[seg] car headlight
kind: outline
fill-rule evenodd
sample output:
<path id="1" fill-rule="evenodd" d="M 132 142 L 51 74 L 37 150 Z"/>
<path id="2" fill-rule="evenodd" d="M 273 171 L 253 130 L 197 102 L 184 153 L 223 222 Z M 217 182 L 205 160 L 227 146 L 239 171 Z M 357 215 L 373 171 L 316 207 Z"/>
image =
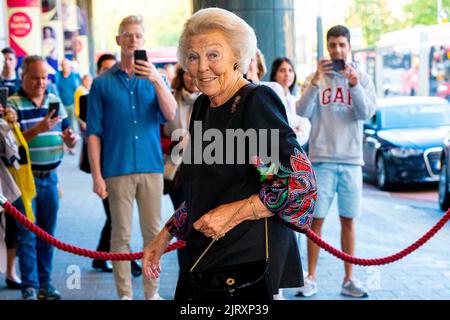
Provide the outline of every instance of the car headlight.
<path id="1" fill-rule="evenodd" d="M 447 85 L 440 85 L 439 87 L 438 85 L 437 92 L 440 93 L 445 92 L 449 90 L 449 86 L 448 88 Z"/>
<path id="2" fill-rule="evenodd" d="M 419 149 L 407 148 L 392 148 L 391 150 L 390 148 L 390 153 L 395 157 L 401 158 L 405 158 L 411 156 L 418 155 L 422 154 L 423 151 Z"/>
<path id="3" fill-rule="evenodd" d="M 438 171 L 440 171 L 442 167 L 442 162 L 440 158 L 437 162 L 436 160 L 435 169 Z"/>

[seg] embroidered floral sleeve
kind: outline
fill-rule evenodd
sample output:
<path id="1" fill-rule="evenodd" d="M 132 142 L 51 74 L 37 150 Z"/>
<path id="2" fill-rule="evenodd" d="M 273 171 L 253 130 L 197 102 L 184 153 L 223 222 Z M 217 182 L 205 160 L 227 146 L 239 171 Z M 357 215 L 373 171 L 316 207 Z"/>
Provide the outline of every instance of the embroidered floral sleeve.
<path id="1" fill-rule="evenodd" d="M 257 159 L 255 165 L 260 174 L 262 184 L 259 195 L 260 199 L 270 211 L 277 215 L 294 229 L 300 232 L 306 233 L 310 227 L 317 197 L 317 192 L 316 181 L 309 161 L 303 151 L 295 148 L 294 153 L 290 158 L 290 169 L 280 165 L 277 171 L 275 165 L 269 166 L 265 166 Z"/>
<path id="2" fill-rule="evenodd" d="M 165 226 L 168 230 L 170 234 L 177 238 L 183 238 L 187 230 L 187 209 L 184 201 L 168 221 Z"/>
<path id="3" fill-rule="evenodd" d="M 261 185 L 259 195 L 260 199 L 267 208 L 281 219 L 289 227 L 299 232 L 306 232 L 310 227 L 317 197 L 317 185 L 310 161 L 298 143 L 295 133 L 289 126 L 284 105 L 275 93 L 270 89 L 264 86 L 254 89 L 255 93 L 249 99 L 246 122 L 248 127 L 257 130 L 268 130 L 272 138 L 267 141 L 259 141 L 259 145 L 264 144 L 271 150 L 271 158 L 262 155 L 260 149 L 252 161 L 260 175 Z M 272 157 L 274 150 L 276 157 Z M 273 136 L 277 139 L 272 140 Z"/>

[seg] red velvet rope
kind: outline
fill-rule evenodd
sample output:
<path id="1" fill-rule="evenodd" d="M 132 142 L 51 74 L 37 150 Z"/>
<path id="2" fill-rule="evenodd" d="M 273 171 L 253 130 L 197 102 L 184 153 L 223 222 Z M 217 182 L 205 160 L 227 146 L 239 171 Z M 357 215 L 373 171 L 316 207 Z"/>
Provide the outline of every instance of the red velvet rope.
<path id="1" fill-rule="evenodd" d="M 428 232 L 415 242 L 411 245 L 405 249 L 393 255 L 381 258 L 366 259 L 362 258 L 358 258 L 345 253 L 336 249 L 328 244 L 317 235 L 312 230 L 308 230 L 306 236 L 315 243 L 333 255 L 337 257 L 342 260 L 352 264 L 365 266 L 382 265 L 392 263 L 401 259 L 410 254 L 416 250 L 424 244 L 438 232 L 447 222 L 450 218 L 450 208 L 432 229 L 431 228 Z"/>
<path id="2" fill-rule="evenodd" d="M 370 259 L 358 258 L 345 253 L 329 245 L 310 229 L 305 235 L 318 245 L 333 255 L 342 260 L 352 264 L 365 266 L 382 265 L 394 262 L 403 258 L 419 248 L 435 235 L 450 219 L 450 208 L 441 219 L 424 235 L 421 238 L 405 249 L 393 255 L 382 258 L 376 258 Z M 5 211 L 40 238 L 48 243 L 61 250 L 83 256 L 95 259 L 116 261 L 125 260 L 138 260 L 143 258 L 143 252 L 131 253 L 113 253 L 99 252 L 77 247 L 61 242 L 34 224 L 12 205 L 7 201 L 3 206 Z M 179 240 L 167 246 L 165 253 L 174 250 L 179 249 L 185 246 L 185 241 Z"/>
<path id="3" fill-rule="evenodd" d="M 20 223 L 35 234 L 35 235 L 58 249 L 78 255 L 100 260 L 122 261 L 125 260 L 138 260 L 143 258 L 143 252 L 129 253 L 116 253 L 100 252 L 77 247 L 62 242 L 50 235 L 33 223 L 12 205 L 7 201 L 3 206 L 4 210 L 8 213 Z M 164 253 L 181 248 L 185 246 L 185 242 L 181 240 L 178 240 L 167 247 Z"/>

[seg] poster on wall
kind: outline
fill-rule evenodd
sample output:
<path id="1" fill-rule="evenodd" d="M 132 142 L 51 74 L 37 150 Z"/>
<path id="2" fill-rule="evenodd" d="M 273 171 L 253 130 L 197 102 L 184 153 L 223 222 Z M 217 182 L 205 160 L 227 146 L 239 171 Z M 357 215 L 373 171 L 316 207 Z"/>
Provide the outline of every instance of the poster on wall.
<path id="1" fill-rule="evenodd" d="M 61 0 L 62 14 L 63 27 L 64 33 L 64 55 L 70 60 L 74 60 L 76 57 L 76 41 L 78 34 L 79 27 L 78 14 L 78 8 L 75 0 Z"/>
<path id="2" fill-rule="evenodd" d="M 50 67 L 49 74 L 54 75 L 58 69 L 58 62 L 62 60 L 64 56 L 64 48 L 63 29 L 61 17 L 61 11 L 60 0 L 41 0 L 41 6 L 42 14 L 41 18 L 42 26 L 42 54 L 46 59 Z"/>
<path id="3" fill-rule="evenodd" d="M 89 73 L 89 59 L 88 36 L 88 19 L 86 11 L 77 6 L 76 0 L 61 0 L 62 16 L 64 35 L 64 54 L 68 59 L 76 62 L 73 66 L 75 67 L 76 71 L 83 75 Z"/>
<path id="4" fill-rule="evenodd" d="M 81 9 L 79 17 L 80 27 L 78 35 L 76 39 L 76 48 L 75 46 L 77 60 L 79 64 L 79 71 L 81 75 L 89 74 L 89 59 L 88 36 L 88 20 L 86 11 Z"/>
<path id="5" fill-rule="evenodd" d="M 35 54 L 42 55 L 41 28 L 40 14 L 41 13 L 39 0 L 7 0 L 7 23 L 9 38 L 9 45 L 16 51 L 20 62 L 26 55 Z"/>

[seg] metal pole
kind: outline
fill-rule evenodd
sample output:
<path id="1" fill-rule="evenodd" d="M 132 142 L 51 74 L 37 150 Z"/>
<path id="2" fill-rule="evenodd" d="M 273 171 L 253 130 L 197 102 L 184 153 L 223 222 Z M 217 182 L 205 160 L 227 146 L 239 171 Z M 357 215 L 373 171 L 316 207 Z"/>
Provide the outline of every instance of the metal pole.
<path id="1" fill-rule="evenodd" d="M 317 3 L 317 61 L 318 61 L 323 58 L 323 30 L 321 12 L 321 0 L 318 0 Z"/>
<path id="2" fill-rule="evenodd" d="M 322 21 L 322 17 L 318 16 L 317 19 L 317 58 L 318 62 L 322 57 L 323 59 L 323 34 Z"/>

